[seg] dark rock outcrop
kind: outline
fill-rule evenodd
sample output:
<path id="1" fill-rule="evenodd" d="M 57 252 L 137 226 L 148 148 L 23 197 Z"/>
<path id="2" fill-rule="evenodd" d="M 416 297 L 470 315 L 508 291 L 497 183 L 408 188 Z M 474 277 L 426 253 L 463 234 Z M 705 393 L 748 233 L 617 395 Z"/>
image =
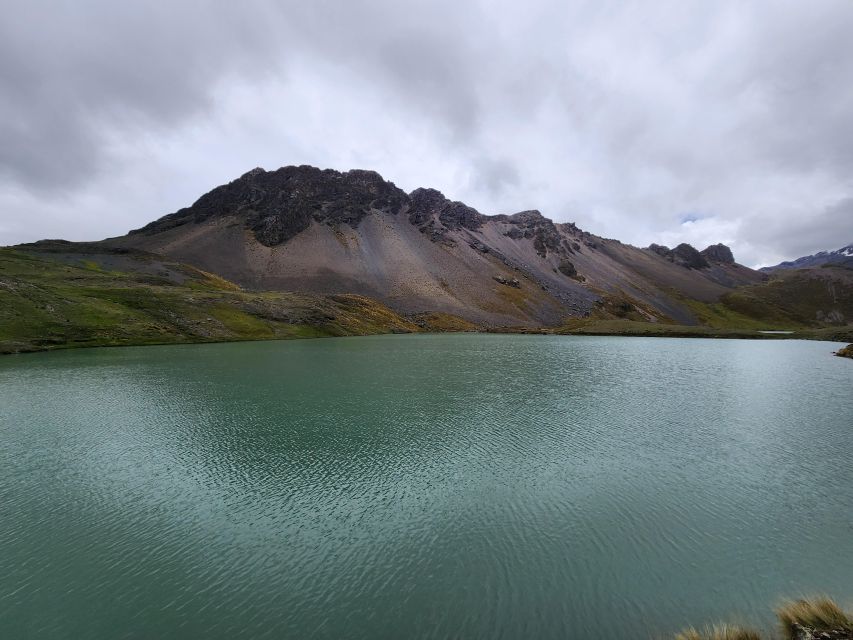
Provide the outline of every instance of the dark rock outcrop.
<path id="1" fill-rule="evenodd" d="M 409 219 L 412 224 L 420 227 L 431 221 L 440 214 L 441 210 L 448 201 L 441 192 L 435 189 L 427 188 L 418 188 L 409 194 L 410 205 L 409 208 Z"/>
<path id="2" fill-rule="evenodd" d="M 674 263 L 686 268 L 693 269 L 702 269 L 711 266 L 706 259 L 700 252 L 690 245 L 686 243 L 681 243 L 673 249 L 660 245 L 652 244 L 646 249 Z"/>
<path id="3" fill-rule="evenodd" d="M 687 243 L 683 243 L 675 247 L 672 252 L 674 257 L 673 261 L 678 264 L 687 268 L 696 269 L 707 268 L 709 264 L 699 251 Z"/>
<path id="4" fill-rule="evenodd" d="M 705 258 L 708 262 L 723 264 L 734 264 L 735 262 L 733 254 L 730 248 L 722 243 L 718 243 L 718 244 L 710 246 L 700 252 L 701 256 Z"/>
<path id="5" fill-rule="evenodd" d="M 565 275 L 571 278 L 576 278 L 578 274 L 576 269 L 573 263 L 567 260 L 562 260 L 559 265 L 558 270 Z"/>
<path id="6" fill-rule="evenodd" d="M 408 216 L 411 223 L 416 226 L 434 242 L 438 242 L 452 246 L 455 242 L 448 237 L 448 232 L 461 229 L 475 231 L 480 228 L 487 217 L 481 214 L 475 209 L 457 201 L 450 201 L 440 191 L 429 188 L 420 188 L 413 191 L 408 197 L 409 201 Z"/>
<path id="7" fill-rule="evenodd" d="M 267 246 L 274 246 L 283 243 L 308 228 L 312 220 L 330 225 L 344 223 L 355 226 L 372 210 L 396 215 L 409 201 L 405 193 L 373 171 L 353 170 L 343 173 L 332 170 L 322 170 L 305 165 L 286 167 L 270 172 L 257 168 L 227 184 L 216 188 L 201 197 L 191 206 L 168 215 L 131 233 L 154 234 L 189 223 L 200 223 L 214 217 L 243 215 L 246 228 L 253 231 L 258 241 Z"/>
<path id="8" fill-rule="evenodd" d="M 486 217 L 475 209 L 457 201 L 450 201 L 440 191 L 429 188 L 420 188 L 415 190 L 408 196 L 409 204 L 409 219 L 411 223 L 419 227 L 422 232 L 433 232 L 434 240 L 443 235 L 443 231 L 448 230 L 464 229 L 475 230 L 481 227 Z"/>
<path id="9" fill-rule="evenodd" d="M 516 288 L 520 288 L 520 281 L 516 278 L 506 278 L 502 276 L 494 276 L 494 280 L 503 285 L 504 285 Z"/>
<path id="10" fill-rule="evenodd" d="M 537 210 L 528 210 L 509 215 L 503 215 L 493 216 L 494 220 L 507 223 L 512 226 L 503 234 L 513 239 L 532 238 L 535 250 L 540 257 L 545 258 L 549 252 L 558 252 L 563 245 L 564 241 L 555 224 L 549 219 L 545 217 Z"/>
<path id="11" fill-rule="evenodd" d="M 652 252 L 662 257 L 669 259 L 672 255 L 672 251 L 669 247 L 652 243 L 647 249 Z"/>

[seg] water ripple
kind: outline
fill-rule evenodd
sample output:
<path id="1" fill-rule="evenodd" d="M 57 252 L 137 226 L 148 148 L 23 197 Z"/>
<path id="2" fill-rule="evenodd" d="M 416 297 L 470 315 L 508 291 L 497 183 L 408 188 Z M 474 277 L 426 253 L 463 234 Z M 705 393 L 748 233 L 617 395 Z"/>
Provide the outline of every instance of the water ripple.
<path id="1" fill-rule="evenodd" d="M 833 346 L 821 343 L 466 335 L 444 335 L 64 352 L 0 360 L 0 637 L 77 638 L 168 637 L 245 638 L 492 638 L 653 637 L 680 627 L 735 616 L 761 624 L 779 597 L 810 591 L 853 594 L 853 366 L 828 355 Z"/>

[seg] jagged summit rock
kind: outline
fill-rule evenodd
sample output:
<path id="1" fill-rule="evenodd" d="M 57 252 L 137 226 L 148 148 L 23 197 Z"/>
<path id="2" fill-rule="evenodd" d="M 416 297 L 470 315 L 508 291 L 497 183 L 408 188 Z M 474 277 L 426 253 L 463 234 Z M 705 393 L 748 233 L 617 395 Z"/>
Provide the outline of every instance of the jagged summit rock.
<path id="1" fill-rule="evenodd" d="M 660 256 L 668 259 L 672 254 L 672 250 L 668 247 L 664 245 L 660 245 L 653 243 L 646 249 Z"/>
<path id="2" fill-rule="evenodd" d="M 673 249 L 674 260 L 676 263 L 691 269 L 702 269 L 708 267 L 708 263 L 698 250 L 689 244 L 685 243 L 681 243 Z"/>
<path id="3" fill-rule="evenodd" d="M 652 244 L 646 249 L 680 266 L 690 269 L 703 269 L 710 266 L 704 255 L 697 250 L 691 245 L 686 243 L 682 243 L 672 249 L 662 245 Z"/>
<path id="4" fill-rule="evenodd" d="M 709 246 L 700 252 L 705 259 L 710 262 L 722 264 L 734 264 L 735 262 L 733 254 L 730 248 L 724 244 L 720 243 Z"/>
<path id="5" fill-rule="evenodd" d="M 154 234 L 189 223 L 199 223 L 217 217 L 237 216 L 242 218 L 246 228 L 251 230 L 259 242 L 270 247 L 284 243 L 308 228 L 312 221 L 329 224 L 345 223 L 356 226 L 371 210 L 395 214 L 408 202 L 408 196 L 391 182 L 385 181 L 376 171 L 354 170 L 342 172 L 303 165 L 284 167 L 275 171 L 268 172 L 260 168 L 253 169 L 232 182 L 214 189 L 201 197 L 191 206 L 168 215 L 131 233 Z"/>
<path id="6" fill-rule="evenodd" d="M 409 219 L 411 223 L 419 227 L 422 232 L 429 232 L 440 236 L 444 230 L 461 228 L 476 230 L 481 226 L 485 217 L 475 209 L 457 201 L 450 201 L 440 191 L 430 188 L 418 188 L 409 195 Z"/>

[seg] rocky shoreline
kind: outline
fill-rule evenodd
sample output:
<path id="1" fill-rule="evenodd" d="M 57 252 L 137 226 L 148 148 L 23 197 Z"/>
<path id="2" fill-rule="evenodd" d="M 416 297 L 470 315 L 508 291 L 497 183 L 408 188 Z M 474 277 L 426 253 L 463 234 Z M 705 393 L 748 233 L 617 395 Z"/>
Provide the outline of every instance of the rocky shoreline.
<path id="1" fill-rule="evenodd" d="M 853 358 L 853 344 L 849 344 L 848 346 L 841 349 L 834 354 L 837 356 L 851 358 Z"/>

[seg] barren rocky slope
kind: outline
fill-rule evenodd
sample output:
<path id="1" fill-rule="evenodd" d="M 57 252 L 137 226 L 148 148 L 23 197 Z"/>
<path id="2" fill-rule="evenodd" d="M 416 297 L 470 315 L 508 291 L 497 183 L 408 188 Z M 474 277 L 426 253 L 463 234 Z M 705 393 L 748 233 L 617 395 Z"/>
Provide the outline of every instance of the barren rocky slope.
<path id="1" fill-rule="evenodd" d="M 736 286 L 762 282 L 767 276 L 735 263 L 729 249 L 719 244 L 699 252 L 691 246 L 638 248 L 589 234 L 570 223 L 556 224 L 535 210 L 506 215 L 484 215 L 463 203 L 450 201 L 434 189 L 419 189 L 407 194 L 374 172 L 356 170 L 343 173 L 304 166 L 268 171 L 256 168 L 228 184 L 215 188 L 190 206 L 121 237 L 103 241 L 103 245 L 148 250 L 217 274 L 250 289 L 328 293 L 354 293 L 370 296 L 405 314 L 431 312 L 448 313 L 483 326 L 544 326 L 560 324 L 566 317 L 585 317 L 606 305 L 639 319 L 695 324 L 701 321 L 690 301 L 711 305 Z"/>

